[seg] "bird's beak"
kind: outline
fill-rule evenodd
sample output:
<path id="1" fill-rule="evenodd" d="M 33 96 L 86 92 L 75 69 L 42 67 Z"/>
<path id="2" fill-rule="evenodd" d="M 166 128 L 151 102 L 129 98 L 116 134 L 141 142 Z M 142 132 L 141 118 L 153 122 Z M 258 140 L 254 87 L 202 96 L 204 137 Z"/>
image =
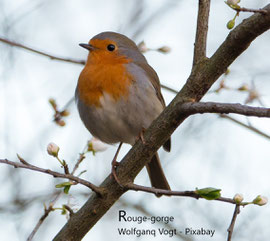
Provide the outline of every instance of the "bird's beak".
<path id="1" fill-rule="evenodd" d="M 93 50 L 94 50 L 94 46 L 89 44 L 81 43 L 78 45 L 90 51 Z"/>

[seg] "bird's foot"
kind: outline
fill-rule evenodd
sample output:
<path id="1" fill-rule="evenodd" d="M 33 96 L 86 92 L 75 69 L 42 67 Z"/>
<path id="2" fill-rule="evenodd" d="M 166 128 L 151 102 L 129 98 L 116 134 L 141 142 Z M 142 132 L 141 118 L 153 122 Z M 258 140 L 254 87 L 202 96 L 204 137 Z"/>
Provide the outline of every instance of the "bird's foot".
<path id="1" fill-rule="evenodd" d="M 144 128 L 143 127 L 138 137 L 136 137 L 136 141 L 140 139 L 144 145 L 146 143 L 144 137 L 144 135 L 143 135 L 146 129 Z"/>
<path id="2" fill-rule="evenodd" d="M 119 166 L 119 162 L 117 162 L 117 157 L 119 152 L 122 145 L 122 141 L 119 145 L 115 155 L 113 159 L 111 164 L 112 166 L 111 173 L 111 177 L 113 177 L 118 184 L 122 187 L 123 187 L 120 182 L 116 174 L 116 168 Z"/>

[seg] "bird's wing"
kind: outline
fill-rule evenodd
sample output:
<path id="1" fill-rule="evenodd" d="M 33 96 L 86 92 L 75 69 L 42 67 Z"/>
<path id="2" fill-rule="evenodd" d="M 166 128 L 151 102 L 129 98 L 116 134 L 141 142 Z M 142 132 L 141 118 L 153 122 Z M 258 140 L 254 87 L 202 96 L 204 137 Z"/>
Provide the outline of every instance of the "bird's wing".
<path id="1" fill-rule="evenodd" d="M 138 63 L 137 61 L 136 65 L 137 65 L 143 69 L 148 76 L 150 81 L 156 92 L 156 94 L 158 98 L 162 104 L 165 109 L 165 102 L 161 92 L 161 90 L 159 78 L 157 74 L 153 68 L 146 62 L 147 63 Z"/>
<path id="2" fill-rule="evenodd" d="M 143 69 L 148 76 L 156 92 L 156 94 L 158 98 L 162 104 L 165 109 L 166 105 L 163 97 L 161 92 L 161 88 L 159 78 L 157 74 L 153 68 L 146 62 L 147 63 L 139 63 L 137 62 L 136 64 Z M 163 148 L 167 151 L 169 152 L 171 148 L 171 138 L 170 138 L 163 144 Z"/>

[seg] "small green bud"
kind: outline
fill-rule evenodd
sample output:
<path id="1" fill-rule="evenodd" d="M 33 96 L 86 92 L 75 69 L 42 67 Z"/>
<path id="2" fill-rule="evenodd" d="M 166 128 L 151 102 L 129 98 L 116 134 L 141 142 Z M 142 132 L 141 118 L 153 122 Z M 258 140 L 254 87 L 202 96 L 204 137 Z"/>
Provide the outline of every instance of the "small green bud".
<path id="1" fill-rule="evenodd" d="M 230 74 L 230 69 L 228 67 L 224 74 L 226 76 Z"/>
<path id="2" fill-rule="evenodd" d="M 54 186 L 57 188 L 61 188 L 72 185 L 72 183 L 70 182 L 62 182 L 64 183 L 60 183 Z"/>
<path id="3" fill-rule="evenodd" d="M 62 215 L 66 215 L 67 214 L 67 210 L 63 208 L 61 213 Z"/>
<path id="4" fill-rule="evenodd" d="M 198 189 L 197 188 L 195 192 L 199 195 L 199 196 L 208 200 L 213 200 L 219 198 L 221 195 L 221 189 L 211 188 L 213 187 L 207 187 L 209 188 Z"/>
<path id="5" fill-rule="evenodd" d="M 74 185 L 70 182 L 62 182 L 64 183 L 60 183 L 54 186 L 57 188 L 65 188 L 63 190 L 65 194 L 68 194 L 69 190 L 71 186 L 72 185 Z"/>
<path id="6" fill-rule="evenodd" d="M 239 0 L 227 0 L 227 4 L 230 5 L 236 5 L 241 1 Z"/>
<path id="7" fill-rule="evenodd" d="M 268 200 L 268 198 L 264 196 L 259 195 L 253 200 L 253 204 L 260 205 L 258 206 L 262 206 L 266 204 L 267 204 Z"/>
<path id="8" fill-rule="evenodd" d="M 230 29 L 234 28 L 235 24 L 235 20 L 233 19 L 231 20 L 227 23 L 227 28 Z"/>
<path id="9" fill-rule="evenodd" d="M 65 189 L 63 190 L 65 194 L 69 194 L 68 193 L 70 189 L 71 185 L 67 185 L 63 188 Z"/>
<path id="10" fill-rule="evenodd" d="M 244 84 L 237 89 L 240 91 L 248 91 L 249 89 L 248 85 L 246 84 Z"/>

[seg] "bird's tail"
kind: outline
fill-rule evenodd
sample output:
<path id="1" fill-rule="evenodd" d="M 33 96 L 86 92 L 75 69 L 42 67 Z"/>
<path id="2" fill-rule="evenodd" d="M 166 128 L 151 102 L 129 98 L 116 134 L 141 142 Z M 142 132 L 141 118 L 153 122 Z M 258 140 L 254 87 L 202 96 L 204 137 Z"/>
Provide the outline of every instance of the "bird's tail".
<path id="1" fill-rule="evenodd" d="M 169 185 L 162 168 L 158 154 L 157 152 L 152 158 L 151 160 L 146 166 L 151 183 L 152 187 L 160 189 L 171 190 Z M 159 197 L 162 195 L 156 195 Z"/>

